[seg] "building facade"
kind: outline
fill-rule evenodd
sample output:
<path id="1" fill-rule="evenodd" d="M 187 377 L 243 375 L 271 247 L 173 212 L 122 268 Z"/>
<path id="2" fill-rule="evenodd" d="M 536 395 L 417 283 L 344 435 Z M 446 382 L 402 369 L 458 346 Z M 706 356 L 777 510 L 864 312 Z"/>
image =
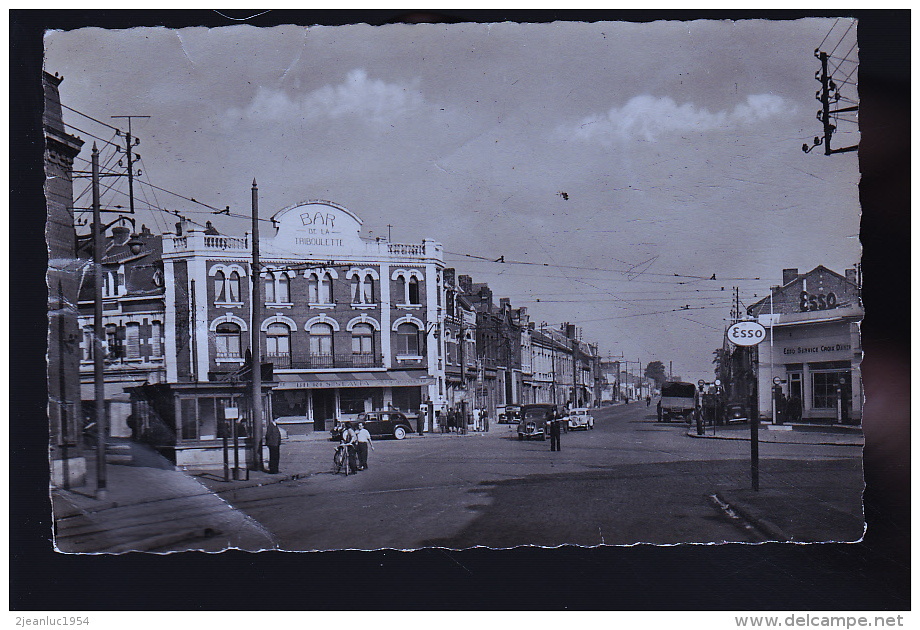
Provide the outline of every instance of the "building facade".
<path id="1" fill-rule="evenodd" d="M 252 321 L 252 254 L 250 238 L 190 231 L 164 239 L 163 261 L 166 284 L 166 380 L 172 387 L 176 441 L 176 464 L 189 467 L 212 460 L 228 408 L 245 410 L 240 384 L 240 403 L 229 394 L 247 365 L 252 327 L 258 327 L 262 363 L 271 365 L 271 395 L 262 407 L 293 434 L 329 430 L 335 419 L 350 419 L 367 410 L 391 408 L 416 414 L 423 403 L 431 402 L 435 410 L 442 410 L 447 399 L 445 363 L 443 250 L 441 244 L 428 239 L 419 244 L 399 244 L 360 237 L 361 218 L 334 202 L 316 200 L 287 207 L 272 217 L 273 233 L 259 240 L 261 321 Z M 196 389 L 183 384 L 215 385 L 226 382 L 228 392 L 208 392 L 203 403 L 196 400 Z"/>
<path id="2" fill-rule="evenodd" d="M 788 420 L 795 420 L 860 424 L 864 388 L 859 368 L 862 357 L 859 327 L 863 314 L 857 269 L 851 269 L 843 276 L 821 265 L 806 273 L 800 275 L 797 269 L 783 269 L 783 285 L 772 288 L 771 295 L 749 307 L 747 312 L 767 328 L 769 338 L 758 346 L 759 357 L 757 387 L 760 414 L 769 419 L 773 416 L 773 385 L 778 382 L 779 392 L 786 402 L 777 405 Z"/>
<path id="3" fill-rule="evenodd" d="M 118 226 L 105 236 L 102 258 L 103 299 L 105 408 L 109 435 L 117 438 L 136 437 L 150 427 L 130 426 L 129 417 L 132 412 L 130 388 L 146 384 L 163 383 L 166 377 L 165 340 L 165 284 L 162 260 L 162 237 L 151 233 L 145 226 L 133 237 L 127 227 Z M 94 314 L 95 292 L 92 265 L 86 264 L 80 277 L 79 304 L 81 339 L 80 378 L 84 415 L 88 421 L 94 421 Z M 82 242 L 79 254 L 88 262 L 92 262 L 92 234 Z"/>

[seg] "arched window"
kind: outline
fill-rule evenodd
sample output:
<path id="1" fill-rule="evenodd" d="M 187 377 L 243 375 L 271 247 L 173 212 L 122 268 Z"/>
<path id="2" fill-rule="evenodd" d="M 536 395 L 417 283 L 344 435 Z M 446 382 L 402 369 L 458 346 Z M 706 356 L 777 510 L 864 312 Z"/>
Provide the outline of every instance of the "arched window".
<path id="1" fill-rule="evenodd" d="M 216 358 L 241 358 L 242 354 L 241 331 L 240 327 L 236 324 L 232 323 L 222 323 L 216 326 L 215 334 Z"/>
<path id="2" fill-rule="evenodd" d="M 373 346 L 373 329 L 371 325 L 367 324 L 356 324 L 352 330 L 352 353 L 356 355 L 372 355 L 374 351 Z"/>
<path id="3" fill-rule="evenodd" d="M 362 302 L 361 288 L 359 279 L 357 275 L 351 277 L 351 288 L 352 304 L 358 304 Z"/>
<path id="4" fill-rule="evenodd" d="M 322 304 L 333 304 L 332 293 L 332 278 L 328 273 L 324 273 L 322 279 L 321 292 L 320 296 Z"/>
<path id="5" fill-rule="evenodd" d="M 403 323 L 398 326 L 397 331 L 397 356 L 419 356 L 419 331 L 418 327 L 410 323 Z"/>
<path id="6" fill-rule="evenodd" d="M 279 358 L 289 356 L 290 352 L 290 328 L 286 325 L 282 323 L 275 323 L 269 325 L 266 331 L 266 353 L 269 358 Z"/>
<path id="7" fill-rule="evenodd" d="M 233 271 L 230 275 L 228 284 L 229 286 L 229 302 L 241 302 L 240 276 L 237 271 Z"/>
<path id="8" fill-rule="evenodd" d="M 398 276 L 396 280 L 397 289 L 395 295 L 400 299 L 406 299 L 406 281 L 404 276 Z"/>
<path id="9" fill-rule="evenodd" d="M 418 280 L 414 276 L 409 279 L 408 290 L 408 304 L 420 304 L 419 287 Z"/>
<path id="10" fill-rule="evenodd" d="M 374 278 L 369 274 L 364 277 L 363 287 L 364 293 L 364 303 L 369 304 L 375 303 Z"/>
<path id="11" fill-rule="evenodd" d="M 319 302 L 318 279 L 317 274 L 311 274 L 308 278 L 308 303 L 314 304 Z"/>
<path id="12" fill-rule="evenodd" d="M 329 324 L 317 323 L 310 328 L 310 354 L 314 356 L 329 356 L 333 354 L 333 345 L 332 328 Z"/>
<path id="13" fill-rule="evenodd" d="M 264 301 L 267 303 L 273 303 L 276 301 L 275 290 L 275 279 L 273 273 L 269 273 L 265 276 L 264 283 Z"/>
<path id="14" fill-rule="evenodd" d="M 286 274 L 281 273 L 277 283 L 277 293 L 276 297 L 279 303 L 290 303 L 290 280 Z"/>
<path id="15" fill-rule="evenodd" d="M 221 271 L 216 271 L 214 277 L 214 286 L 215 302 L 227 302 L 226 291 L 226 275 Z"/>

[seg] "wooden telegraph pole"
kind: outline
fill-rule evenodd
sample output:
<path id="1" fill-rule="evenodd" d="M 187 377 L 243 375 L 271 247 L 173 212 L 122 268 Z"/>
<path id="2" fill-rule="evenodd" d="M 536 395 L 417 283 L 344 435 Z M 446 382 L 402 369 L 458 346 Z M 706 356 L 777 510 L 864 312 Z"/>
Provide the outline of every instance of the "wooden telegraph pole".
<path id="1" fill-rule="evenodd" d="M 103 324 L 103 290 L 102 255 L 104 246 L 102 232 L 99 181 L 99 155 L 95 142 L 91 154 L 92 174 L 93 239 L 94 285 L 94 372 L 95 418 L 97 436 L 96 447 L 96 467 L 97 483 L 96 498 L 101 500 L 107 498 L 106 455 L 106 425 L 104 371 L 104 354 L 105 330 Z"/>
<path id="2" fill-rule="evenodd" d="M 251 333 L 251 356 L 252 402 L 251 406 L 253 427 L 252 432 L 252 446 L 251 469 L 261 471 L 263 467 L 261 446 L 262 438 L 261 355 L 260 331 L 261 325 L 261 305 L 259 247 L 258 188 L 255 178 L 252 184 L 252 231 L 253 235 L 252 254 L 252 321 L 250 325 Z"/>

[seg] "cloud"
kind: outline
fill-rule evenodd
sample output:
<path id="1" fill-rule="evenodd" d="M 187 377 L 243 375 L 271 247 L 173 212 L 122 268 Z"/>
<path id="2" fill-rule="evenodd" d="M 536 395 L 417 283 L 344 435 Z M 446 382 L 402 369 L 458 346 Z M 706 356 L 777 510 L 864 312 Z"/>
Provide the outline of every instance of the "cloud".
<path id="1" fill-rule="evenodd" d="M 236 123 L 241 120 L 256 122 L 275 122 L 299 119 L 312 122 L 353 117 L 375 124 L 389 123 L 421 107 L 424 101 L 415 84 L 404 86 L 379 80 L 369 79 L 365 70 L 355 69 L 348 73 L 343 82 L 335 86 L 328 85 L 309 93 L 292 95 L 283 90 L 260 87 L 252 101 L 245 108 L 233 108 L 227 111 L 228 122 Z"/>
<path id="2" fill-rule="evenodd" d="M 559 132 L 563 137 L 584 141 L 596 141 L 607 144 L 617 140 L 625 140 L 631 138 L 642 138 L 648 141 L 655 141 L 659 136 L 670 133 L 728 130 L 781 115 L 788 115 L 792 110 L 789 104 L 781 97 L 770 94 L 749 95 L 745 102 L 737 104 L 732 110 L 713 112 L 690 103 L 679 105 L 671 98 L 658 98 L 648 95 L 636 96 L 621 107 L 610 109 L 607 113 L 585 118 L 579 124 L 559 128 Z"/>

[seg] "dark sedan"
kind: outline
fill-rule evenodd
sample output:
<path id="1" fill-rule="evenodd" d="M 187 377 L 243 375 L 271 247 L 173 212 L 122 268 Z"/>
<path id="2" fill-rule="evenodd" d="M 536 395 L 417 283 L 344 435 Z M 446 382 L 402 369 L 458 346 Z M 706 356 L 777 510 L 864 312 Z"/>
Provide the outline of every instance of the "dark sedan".
<path id="1" fill-rule="evenodd" d="M 392 411 L 373 411 L 360 413 L 354 423 L 356 429 L 358 422 L 362 422 L 372 437 L 387 437 L 391 436 L 399 440 L 404 439 L 413 429 L 408 418 L 402 412 Z M 330 440 L 341 440 L 343 429 L 342 423 L 336 423 L 330 433 Z"/>

